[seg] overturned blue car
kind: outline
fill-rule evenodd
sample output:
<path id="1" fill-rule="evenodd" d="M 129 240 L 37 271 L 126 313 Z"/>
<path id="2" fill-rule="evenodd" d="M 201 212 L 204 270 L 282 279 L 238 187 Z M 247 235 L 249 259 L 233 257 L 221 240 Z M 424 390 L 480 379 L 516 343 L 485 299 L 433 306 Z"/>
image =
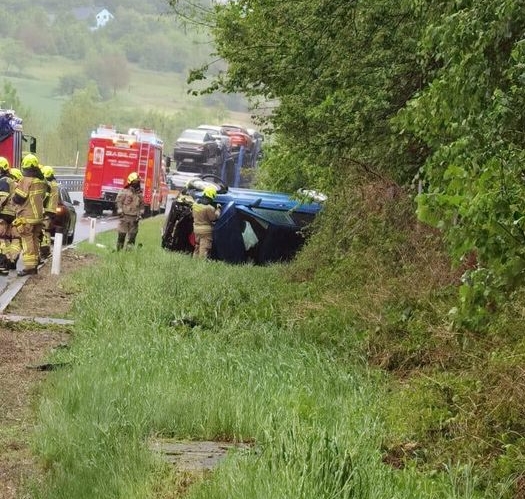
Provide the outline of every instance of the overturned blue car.
<path id="1" fill-rule="evenodd" d="M 221 215 L 215 224 L 213 234 L 212 258 L 232 263 L 246 263 L 262 264 L 291 260 L 304 243 L 313 220 L 322 208 L 325 197 L 316 193 L 308 192 L 308 201 L 299 201 L 288 194 L 240 188 L 230 188 L 217 178 L 211 175 L 202 175 L 191 180 L 188 185 L 188 192 L 194 198 L 198 198 L 206 186 L 213 185 L 218 190 L 215 202 L 221 205 Z M 189 252 L 193 252 L 193 224 L 190 198 L 182 196 L 174 200 L 166 220 L 162 236 L 162 247 L 169 250 Z"/>

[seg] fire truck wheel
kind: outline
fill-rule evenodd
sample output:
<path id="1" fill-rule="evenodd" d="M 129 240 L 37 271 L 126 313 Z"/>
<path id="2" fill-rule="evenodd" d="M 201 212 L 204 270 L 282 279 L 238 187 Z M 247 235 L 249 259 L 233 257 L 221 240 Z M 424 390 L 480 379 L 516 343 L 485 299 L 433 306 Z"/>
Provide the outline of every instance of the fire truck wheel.
<path id="1" fill-rule="evenodd" d="M 94 203 L 90 201 L 85 201 L 84 206 L 86 216 L 101 216 L 103 211 L 102 207 L 96 203 Z"/>

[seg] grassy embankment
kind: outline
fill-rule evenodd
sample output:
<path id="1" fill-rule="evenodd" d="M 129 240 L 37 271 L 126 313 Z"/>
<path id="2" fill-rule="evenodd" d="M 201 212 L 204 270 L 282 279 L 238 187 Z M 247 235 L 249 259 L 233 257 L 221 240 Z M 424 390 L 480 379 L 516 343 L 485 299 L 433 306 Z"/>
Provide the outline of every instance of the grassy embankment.
<path id="1" fill-rule="evenodd" d="M 286 278 L 287 266 L 257 267 L 195 261 L 187 256 L 163 251 L 159 243 L 159 220 L 145 220 L 138 238 L 145 246 L 137 251 L 115 253 L 86 246 L 82 249 L 103 253 L 100 264 L 75 276 L 70 284 L 79 291 L 73 339 L 69 351 L 57 353 L 57 360 L 71 362 L 71 367 L 52 374 L 39 402 L 35 448 L 48 472 L 46 482 L 32 491 L 38 499 L 147 498 L 172 498 L 187 477 L 180 477 L 153 457 L 146 444 L 153 436 L 254 442 L 253 450 L 232 453 L 214 474 L 186 491 L 188 498 L 369 498 L 402 499 L 490 497 L 476 490 L 477 479 L 467 467 L 450 467 L 437 473 L 422 473 L 409 464 L 400 470 L 385 464 L 381 447 L 386 438 L 387 388 L 383 374 L 366 367 L 358 318 L 339 304 L 346 287 L 343 280 L 328 301 L 325 291 Z M 114 233 L 99 235 L 99 241 L 114 247 Z M 354 289 L 355 297 L 367 291 Z"/>

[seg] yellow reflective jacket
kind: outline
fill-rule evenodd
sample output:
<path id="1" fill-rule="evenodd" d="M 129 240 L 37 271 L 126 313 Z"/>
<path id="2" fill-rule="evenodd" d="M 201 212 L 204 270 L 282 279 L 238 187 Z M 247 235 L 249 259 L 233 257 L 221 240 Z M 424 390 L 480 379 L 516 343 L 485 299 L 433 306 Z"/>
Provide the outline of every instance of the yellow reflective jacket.
<path id="1" fill-rule="evenodd" d="M 211 234 L 213 231 L 213 223 L 220 217 L 220 210 L 209 204 L 202 204 L 196 201 L 192 206 L 193 223 L 194 233 L 202 235 Z"/>
<path id="2" fill-rule="evenodd" d="M 13 197 L 17 184 L 15 180 L 9 177 L 2 177 L 3 187 L 0 191 L 0 204 L 2 207 L 0 210 L 0 218 L 10 221 L 15 217 L 16 206 L 13 202 Z"/>
<path id="3" fill-rule="evenodd" d="M 30 224 L 38 224 L 43 222 L 43 206 L 44 200 L 47 190 L 47 184 L 45 180 L 36 177 L 24 176 L 16 188 L 13 200 L 17 206 L 16 211 L 16 217 L 24 219 L 25 223 Z"/>
<path id="4" fill-rule="evenodd" d="M 58 204 L 58 196 L 59 198 L 58 187 L 59 185 L 55 178 L 51 180 L 46 180 L 48 187 L 44 201 L 44 212 L 49 213 L 55 214 Z"/>

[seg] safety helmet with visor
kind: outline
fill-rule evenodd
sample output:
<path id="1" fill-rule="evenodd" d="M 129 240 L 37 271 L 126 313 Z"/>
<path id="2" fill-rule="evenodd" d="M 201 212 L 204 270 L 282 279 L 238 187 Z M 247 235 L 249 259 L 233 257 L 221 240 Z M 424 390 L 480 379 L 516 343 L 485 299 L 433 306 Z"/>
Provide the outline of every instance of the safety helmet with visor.
<path id="1" fill-rule="evenodd" d="M 37 157 L 35 155 L 31 154 L 27 154 L 22 160 L 22 168 L 26 168 L 37 167 L 39 166 L 39 161 Z"/>
<path id="2" fill-rule="evenodd" d="M 20 181 L 23 177 L 23 175 L 21 171 L 17 168 L 10 168 L 9 172 L 12 177 L 17 181 Z"/>
<path id="3" fill-rule="evenodd" d="M 46 165 L 41 168 L 42 173 L 47 180 L 53 176 L 54 176 L 54 170 L 52 166 L 51 166 Z"/>
<path id="4" fill-rule="evenodd" d="M 8 172 L 10 167 L 9 162 L 6 157 L 0 156 L 0 170 L 2 170 L 6 172 Z"/>
<path id="5" fill-rule="evenodd" d="M 133 172 L 129 174 L 127 178 L 127 183 L 130 184 L 133 182 L 140 181 L 140 177 L 137 172 Z"/>
<path id="6" fill-rule="evenodd" d="M 215 187 L 211 186 L 208 186 L 204 188 L 203 192 L 203 196 L 204 196 L 212 200 L 214 200 L 215 199 L 217 194 L 217 190 Z"/>

